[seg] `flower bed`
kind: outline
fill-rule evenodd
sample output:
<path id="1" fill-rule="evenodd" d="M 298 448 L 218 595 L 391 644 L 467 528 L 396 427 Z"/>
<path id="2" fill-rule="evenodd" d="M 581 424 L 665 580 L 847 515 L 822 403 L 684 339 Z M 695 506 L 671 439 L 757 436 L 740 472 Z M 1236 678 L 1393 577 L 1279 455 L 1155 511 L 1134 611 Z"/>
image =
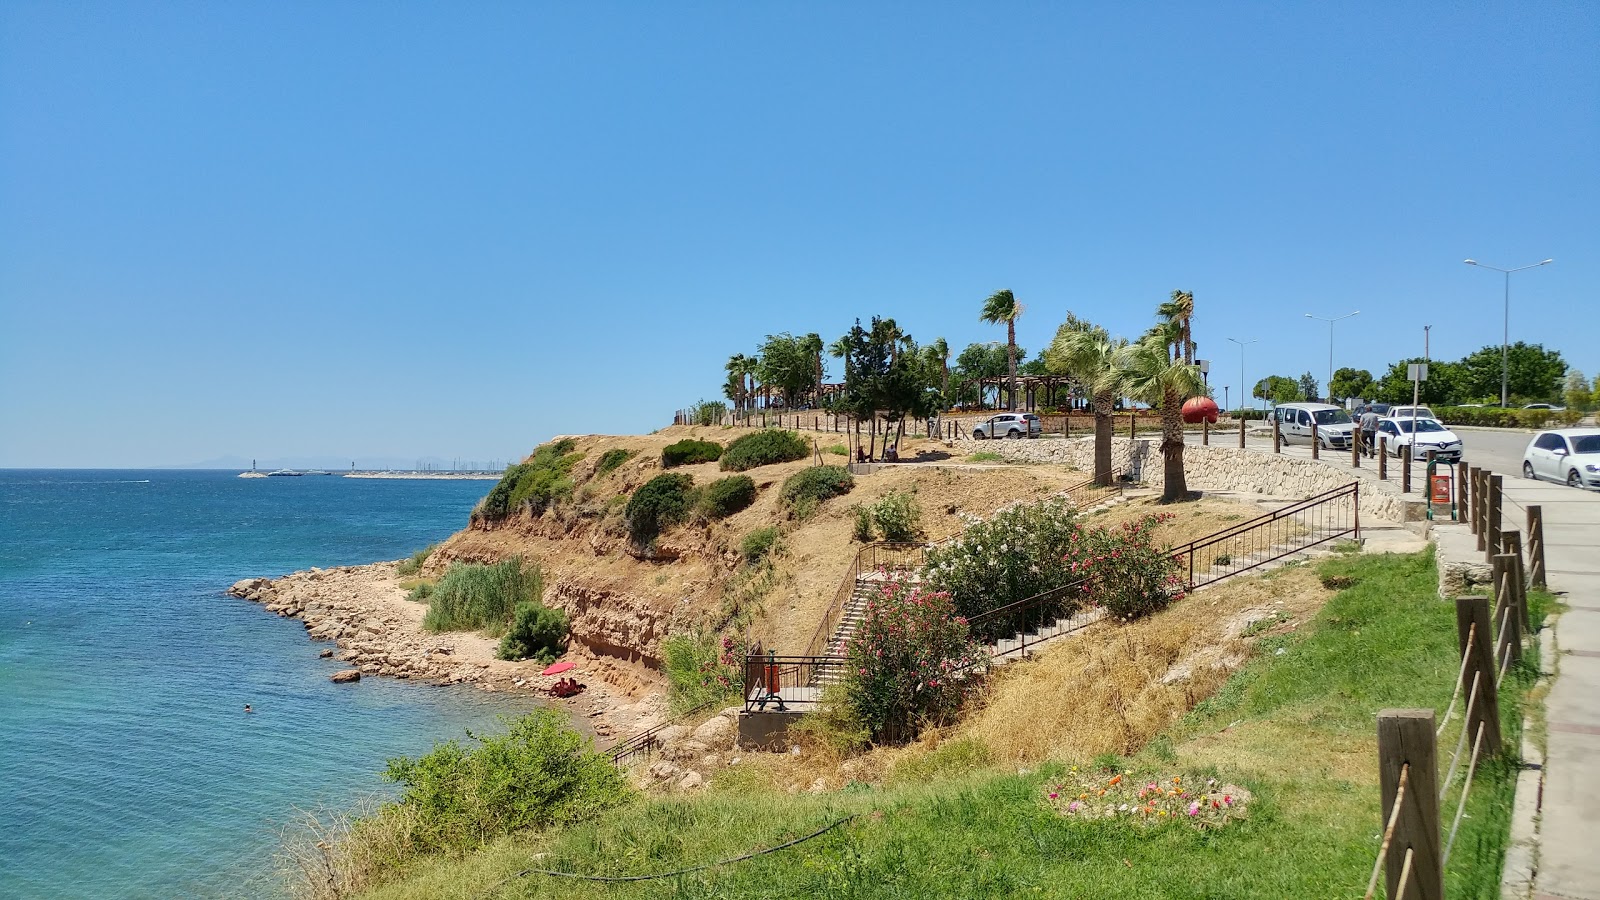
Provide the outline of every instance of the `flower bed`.
<path id="1" fill-rule="evenodd" d="M 1068 780 L 1046 789 L 1045 802 L 1060 815 L 1067 818 L 1120 820 L 1150 826 L 1181 822 L 1199 827 L 1218 828 L 1245 817 L 1251 795 L 1246 789 L 1233 784 L 1223 784 L 1214 779 L 1186 779 L 1182 776 L 1146 778 L 1129 770 L 1107 777 L 1105 773 L 1080 773 L 1075 766 L 1069 771 Z"/>

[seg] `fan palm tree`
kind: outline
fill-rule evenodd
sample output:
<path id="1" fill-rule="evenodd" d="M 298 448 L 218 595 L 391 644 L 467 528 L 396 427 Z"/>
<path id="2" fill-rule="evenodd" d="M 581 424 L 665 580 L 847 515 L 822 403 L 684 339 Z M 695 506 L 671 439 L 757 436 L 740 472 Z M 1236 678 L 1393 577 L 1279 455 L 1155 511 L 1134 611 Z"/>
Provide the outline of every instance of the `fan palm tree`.
<path id="1" fill-rule="evenodd" d="M 725 394 L 732 390 L 732 395 L 728 398 L 734 402 L 737 409 L 744 409 L 748 402 L 750 392 L 746 384 L 746 377 L 752 374 L 755 361 L 744 354 L 740 353 L 730 356 L 725 366 L 728 376 L 728 383 Z"/>
<path id="2" fill-rule="evenodd" d="M 1123 372 L 1117 365 L 1117 354 L 1129 344 L 1124 338 L 1113 339 L 1104 328 L 1084 323 L 1072 328 L 1070 323 L 1061 328 L 1052 344 L 1044 352 L 1045 362 L 1051 371 L 1070 376 L 1090 392 L 1095 421 L 1094 474 L 1097 485 L 1110 485 L 1112 477 L 1112 449 L 1114 404 L 1123 391 Z"/>
<path id="3" fill-rule="evenodd" d="M 1194 298 L 1191 291 L 1173 290 L 1168 301 L 1158 308 L 1158 315 L 1178 326 L 1179 332 L 1175 339 L 1173 359 L 1181 358 L 1185 363 L 1193 364 L 1195 347 L 1192 337 L 1191 322 L 1194 311 Z"/>
<path id="4" fill-rule="evenodd" d="M 1201 378 L 1197 367 L 1172 354 L 1171 349 L 1182 341 L 1182 327 L 1176 322 L 1163 322 L 1154 327 L 1139 340 L 1119 350 L 1115 358 L 1128 396 L 1159 408 L 1162 422 L 1162 450 L 1165 482 L 1161 503 L 1181 502 L 1196 499 L 1187 489 L 1183 460 L 1184 440 L 1181 408 L 1185 400 L 1202 392 Z"/>
<path id="5" fill-rule="evenodd" d="M 1008 389 L 1008 410 L 1016 411 L 1017 363 L 1015 332 L 1015 321 L 1023 311 L 1022 305 L 1017 302 L 1012 292 L 1008 289 L 995 292 L 985 301 L 980 314 L 980 321 L 992 324 L 1007 323 Z"/>
<path id="6" fill-rule="evenodd" d="M 948 398 L 949 366 L 950 347 L 943 337 L 938 337 L 926 349 L 930 354 L 938 359 L 941 367 L 941 395 Z"/>

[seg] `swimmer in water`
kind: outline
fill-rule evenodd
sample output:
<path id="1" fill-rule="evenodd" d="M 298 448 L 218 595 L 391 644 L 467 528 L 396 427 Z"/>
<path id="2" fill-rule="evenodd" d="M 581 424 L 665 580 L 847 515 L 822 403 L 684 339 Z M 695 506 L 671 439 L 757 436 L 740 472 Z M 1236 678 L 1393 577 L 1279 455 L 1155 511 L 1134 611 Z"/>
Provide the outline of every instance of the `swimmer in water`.
<path id="1" fill-rule="evenodd" d="M 244 704 L 244 711 L 247 713 L 252 713 L 253 710 L 250 704 Z"/>

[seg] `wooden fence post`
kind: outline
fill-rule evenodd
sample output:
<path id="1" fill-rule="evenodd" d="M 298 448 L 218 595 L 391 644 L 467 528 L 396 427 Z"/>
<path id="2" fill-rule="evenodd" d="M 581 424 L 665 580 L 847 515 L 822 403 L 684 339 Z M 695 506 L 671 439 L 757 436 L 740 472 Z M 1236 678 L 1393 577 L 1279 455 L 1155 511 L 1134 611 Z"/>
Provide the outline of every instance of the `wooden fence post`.
<path id="1" fill-rule="evenodd" d="M 1521 640 L 1522 635 L 1521 620 L 1516 607 L 1515 569 L 1514 560 L 1509 554 L 1497 554 L 1492 557 L 1492 569 L 1496 593 L 1495 620 L 1502 627 L 1497 636 L 1497 660 L 1502 649 L 1513 663 L 1519 661 L 1522 655 Z"/>
<path id="2" fill-rule="evenodd" d="M 1542 521 L 1542 507 L 1538 505 L 1531 505 L 1526 508 L 1527 519 L 1529 579 L 1533 588 L 1542 590 L 1547 587 L 1546 576 L 1544 540 Z"/>
<path id="3" fill-rule="evenodd" d="M 1209 417 L 1207 417 L 1202 419 L 1202 445 L 1209 445 Z"/>
<path id="4" fill-rule="evenodd" d="M 1486 549 L 1486 554 L 1491 557 L 1501 551 L 1502 513 L 1502 476 L 1498 474 L 1490 474 L 1487 479 L 1488 486 L 1484 525 Z"/>
<path id="5" fill-rule="evenodd" d="M 1130 411 L 1130 440 L 1136 439 L 1136 427 L 1137 411 Z"/>
<path id="6" fill-rule="evenodd" d="M 1403 448 L 1401 453 L 1402 471 L 1402 493 L 1411 493 L 1411 467 L 1412 457 L 1411 448 L 1408 446 Z"/>
<path id="7" fill-rule="evenodd" d="M 1315 418 L 1311 423 L 1311 456 L 1313 460 L 1320 459 L 1320 449 L 1319 428 Z"/>
<path id="8" fill-rule="evenodd" d="M 1471 474 L 1472 514 L 1472 531 L 1477 538 L 1476 546 L 1479 551 L 1485 550 L 1484 524 L 1485 480 L 1486 470 L 1479 467 L 1474 467 Z"/>
<path id="9" fill-rule="evenodd" d="M 1281 434 L 1280 429 L 1281 423 L 1275 418 L 1273 422 L 1273 453 L 1281 453 Z"/>
<path id="10" fill-rule="evenodd" d="M 1241 414 L 1239 421 L 1239 448 L 1244 449 L 1246 445 L 1246 418 Z"/>
<path id="11" fill-rule="evenodd" d="M 1361 457 L 1363 448 L 1362 433 L 1359 427 L 1354 427 L 1351 433 L 1351 464 L 1353 468 L 1361 468 Z"/>
<path id="12" fill-rule="evenodd" d="M 1520 622 L 1520 632 L 1525 636 L 1531 629 L 1531 619 L 1528 608 L 1527 595 L 1527 572 L 1520 533 L 1513 531 L 1508 531 L 1503 534 L 1504 552 L 1513 558 L 1512 563 L 1513 568 L 1512 579 L 1517 614 Z"/>
<path id="13" fill-rule="evenodd" d="M 1388 477 L 1387 468 L 1388 463 L 1387 438 L 1384 434 L 1378 437 L 1378 476 L 1380 480 L 1387 480 Z"/>
<path id="14" fill-rule="evenodd" d="M 1386 897 L 1410 900 L 1443 900 L 1442 855 L 1434 710 L 1430 709 L 1383 709 L 1379 714 L 1377 724 L 1382 809 L 1386 818 L 1394 807 L 1403 769 L 1406 773 L 1407 786 L 1385 862 Z M 1408 850 L 1411 854 L 1408 885 L 1400 883 Z"/>
<path id="15" fill-rule="evenodd" d="M 1462 670 L 1463 709 L 1471 708 L 1472 714 L 1463 722 L 1471 741 L 1481 722 L 1483 729 L 1483 752 L 1490 757 L 1499 753 L 1502 739 L 1498 706 L 1497 678 L 1491 612 L 1488 598 L 1484 596 L 1467 596 L 1456 598 L 1458 646 L 1463 659 L 1471 658 Z M 1478 683 L 1476 699 L 1471 691 L 1476 677 Z"/>
<path id="16" fill-rule="evenodd" d="M 1458 521 L 1470 521 L 1468 517 L 1468 501 L 1467 478 L 1468 466 L 1463 462 L 1458 462 L 1455 470 L 1456 480 L 1455 488 L 1456 492 L 1457 517 Z"/>

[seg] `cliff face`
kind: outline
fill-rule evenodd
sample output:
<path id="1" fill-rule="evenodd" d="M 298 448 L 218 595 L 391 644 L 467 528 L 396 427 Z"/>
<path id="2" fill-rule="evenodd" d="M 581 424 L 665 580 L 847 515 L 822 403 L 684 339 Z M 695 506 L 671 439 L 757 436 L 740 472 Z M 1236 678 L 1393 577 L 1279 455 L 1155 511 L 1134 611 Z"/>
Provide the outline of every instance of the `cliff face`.
<path id="1" fill-rule="evenodd" d="M 563 609 L 572 619 L 572 652 L 604 670 L 609 681 L 630 687 L 658 683 L 662 641 L 672 632 L 700 625 L 718 627 L 737 609 L 749 612 L 749 637 L 798 652 L 810 636 L 860 545 L 851 540 L 853 507 L 897 490 L 918 495 L 924 531 L 939 538 L 959 530 L 958 512 L 986 516 L 1007 502 L 1042 496 L 1084 477 L 1060 466 L 935 468 L 895 467 L 858 479 L 852 493 L 823 504 L 809 520 L 793 522 L 778 501 L 779 487 L 787 477 L 814 464 L 813 460 L 765 466 L 746 472 L 757 484 L 758 497 L 751 507 L 720 521 L 682 526 L 663 532 L 649 556 L 629 544 L 620 514 L 629 493 L 661 472 L 660 449 L 687 436 L 726 444 L 745 430 L 678 426 L 647 436 L 586 436 L 573 438 L 582 457 L 569 474 L 575 484 L 571 497 L 535 515 L 525 508 L 498 522 L 475 521 L 432 553 L 422 574 L 437 577 L 453 562 L 497 562 L 516 555 L 539 562 L 546 576 L 546 604 Z M 778 525 L 784 549 L 761 580 L 753 579 L 737 548 L 749 531 Z M 674 468 L 702 486 L 729 474 L 708 463 Z M 955 462 L 941 445 L 904 442 L 905 457 L 922 451 L 925 459 Z M 595 465 L 610 450 L 630 450 L 633 455 L 613 471 L 598 475 Z M 822 452 L 825 463 L 844 464 L 844 456 Z"/>

